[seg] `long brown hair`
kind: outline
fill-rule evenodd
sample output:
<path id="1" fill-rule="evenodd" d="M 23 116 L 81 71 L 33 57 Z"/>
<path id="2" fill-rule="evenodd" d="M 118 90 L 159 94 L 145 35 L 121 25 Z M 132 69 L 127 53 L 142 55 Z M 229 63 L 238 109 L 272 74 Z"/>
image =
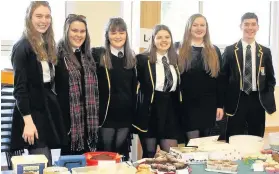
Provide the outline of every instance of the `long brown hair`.
<path id="1" fill-rule="evenodd" d="M 135 55 L 130 46 L 128 33 L 127 28 L 127 26 L 125 22 L 122 18 L 118 17 L 114 18 L 110 18 L 105 30 L 105 52 L 103 56 L 104 56 L 100 61 L 100 66 L 104 66 L 103 67 L 106 65 L 108 69 L 112 69 L 111 56 L 110 57 L 111 51 L 110 46 L 109 35 L 109 31 L 125 31 L 126 33 L 126 40 L 124 46 L 125 64 L 125 68 L 128 69 L 134 68 L 136 64 L 136 60 Z M 105 61 L 104 59 L 105 57 Z"/>
<path id="2" fill-rule="evenodd" d="M 155 37 L 159 31 L 164 30 L 168 32 L 171 38 L 171 42 L 170 47 L 168 50 L 168 54 L 169 64 L 174 65 L 174 66 L 178 64 L 177 63 L 178 57 L 173 44 L 173 39 L 172 34 L 170 30 L 166 25 L 158 24 L 153 29 L 151 40 L 151 42 L 148 49 L 144 52 L 144 54 L 148 54 L 150 57 L 150 63 L 156 63 L 157 59 L 157 48 L 154 41 L 155 39 Z"/>
<path id="3" fill-rule="evenodd" d="M 218 55 L 215 48 L 211 42 L 210 39 L 209 28 L 208 23 L 206 19 L 203 15 L 199 14 L 194 14 L 189 18 L 185 28 L 185 30 L 182 43 L 180 48 L 179 49 L 179 64 L 180 72 L 188 71 L 191 67 L 192 55 L 192 48 L 191 43 L 192 41 L 191 28 L 193 24 L 196 19 L 202 17 L 206 22 L 206 33 L 203 39 L 204 47 L 202 51 L 204 64 L 204 68 L 206 72 L 210 73 L 211 77 L 217 77 L 220 69 L 220 64 L 219 60 Z"/>
<path id="4" fill-rule="evenodd" d="M 50 4 L 46 1 L 31 1 L 29 6 L 27 9 L 25 19 L 25 26 L 23 34 L 28 40 L 37 56 L 38 61 L 46 60 L 51 62 L 54 64 L 58 63 L 57 62 L 56 51 L 56 47 L 54 38 L 54 34 L 52 24 L 52 19 L 51 17 L 51 22 L 49 27 L 45 33 L 41 35 L 41 34 L 37 32 L 32 23 L 32 16 L 36 8 L 40 6 L 48 7 L 51 12 Z M 42 43 L 42 38 L 43 40 L 44 43 Z"/>

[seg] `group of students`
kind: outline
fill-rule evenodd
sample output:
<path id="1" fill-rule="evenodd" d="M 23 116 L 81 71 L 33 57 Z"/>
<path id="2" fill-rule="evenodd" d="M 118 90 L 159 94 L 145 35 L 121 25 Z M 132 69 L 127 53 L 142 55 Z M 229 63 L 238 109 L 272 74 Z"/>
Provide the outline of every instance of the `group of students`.
<path id="1" fill-rule="evenodd" d="M 27 148 L 30 154 L 44 154 L 48 159 L 48 165 L 52 164 L 50 149 L 61 148 L 61 155 L 78 154 L 96 150 L 118 152 L 128 157 L 132 133 L 138 133 L 143 151 L 143 157 L 154 157 L 158 144 L 162 150 L 169 151 L 170 147 L 177 146 L 177 141 L 180 136 L 184 136 L 188 139 L 208 136 L 216 121 L 221 120 L 224 115 L 228 116 L 227 139 L 232 135 L 243 134 L 247 130 L 250 135 L 263 136 L 265 125 L 265 110 L 270 114 L 276 111 L 274 96 L 275 79 L 270 49 L 255 42 L 255 36 L 258 29 L 258 17 L 253 13 L 247 13 L 242 16 L 240 27 L 243 32 L 242 40 L 226 48 L 222 57 L 219 48 L 211 43 L 208 24 L 205 17 L 200 14 L 194 14 L 188 20 L 182 42 L 174 43 L 170 29 L 164 25 L 156 25 L 153 30 L 150 46 L 144 53 L 136 55 L 130 47 L 126 24 L 122 18 L 110 18 L 105 31 L 105 47 L 91 48 L 86 16 L 71 14 L 65 20 L 63 37 L 57 45 L 54 40 L 51 11 L 49 4 L 45 1 L 32 1 L 26 13 L 25 22 L 25 29 L 21 38 L 13 47 L 11 58 L 14 71 L 14 96 L 16 100 L 12 126 L 11 151 Z"/>

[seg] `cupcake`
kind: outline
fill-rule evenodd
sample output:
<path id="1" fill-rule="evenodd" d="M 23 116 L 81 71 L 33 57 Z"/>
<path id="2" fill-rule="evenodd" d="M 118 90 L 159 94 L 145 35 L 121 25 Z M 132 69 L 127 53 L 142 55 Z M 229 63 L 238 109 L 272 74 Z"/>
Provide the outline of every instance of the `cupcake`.
<path id="1" fill-rule="evenodd" d="M 275 172 L 275 168 L 273 167 L 266 167 L 265 169 L 268 174 L 274 174 Z"/>
<path id="2" fill-rule="evenodd" d="M 275 168 L 275 172 L 279 172 L 279 165 L 275 165 L 274 168 Z"/>

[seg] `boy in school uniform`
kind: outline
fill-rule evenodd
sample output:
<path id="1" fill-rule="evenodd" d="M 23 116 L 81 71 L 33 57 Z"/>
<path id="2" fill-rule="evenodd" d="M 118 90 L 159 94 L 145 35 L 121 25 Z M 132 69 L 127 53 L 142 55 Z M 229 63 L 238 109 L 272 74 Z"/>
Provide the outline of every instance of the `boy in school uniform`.
<path id="1" fill-rule="evenodd" d="M 272 58 L 270 49 L 261 45 L 255 41 L 255 37 L 258 30 L 259 30 L 258 19 L 257 15 L 253 13 L 245 13 L 242 17 L 240 26 L 242 33 L 242 39 L 236 43 L 227 47 L 226 48 L 223 54 L 223 58 L 221 70 L 221 73 L 225 81 L 224 88 L 225 89 L 224 96 L 224 106 L 225 112 L 228 117 L 226 136 L 227 143 L 229 141 L 229 137 L 235 135 L 244 134 L 247 125 L 248 127 L 248 134 L 263 137 L 265 129 L 265 112 L 271 114 L 275 112 L 276 108 L 274 94 L 274 87 L 276 83 L 272 62 Z"/>

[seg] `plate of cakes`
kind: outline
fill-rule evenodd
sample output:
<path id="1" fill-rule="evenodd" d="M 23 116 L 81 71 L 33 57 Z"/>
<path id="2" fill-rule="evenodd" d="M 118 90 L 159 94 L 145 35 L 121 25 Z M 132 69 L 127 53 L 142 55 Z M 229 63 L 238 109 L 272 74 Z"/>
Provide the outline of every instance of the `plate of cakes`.
<path id="1" fill-rule="evenodd" d="M 134 165 L 138 165 L 137 168 L 138 169 L 144 164 L 145 166 L 149 166 L 151 172 L 159 174 L 188 174 L 191 172 L 190 169 L 189 165 L 182 161 L 176 158 L 172 155 L 168 153 L 163 151 L 158 151 L 154 157 L 155 158 L 146 158 L 139 161 Z"/>
<path id="2" fill-rule="evenodd" d="M 217 172 L 233 174 L 237 174 L 238 164 L 236 162 L 228 160 L 208 160 L 206 164 L 206 169 L 204 170 L 208 171 Z"/>

